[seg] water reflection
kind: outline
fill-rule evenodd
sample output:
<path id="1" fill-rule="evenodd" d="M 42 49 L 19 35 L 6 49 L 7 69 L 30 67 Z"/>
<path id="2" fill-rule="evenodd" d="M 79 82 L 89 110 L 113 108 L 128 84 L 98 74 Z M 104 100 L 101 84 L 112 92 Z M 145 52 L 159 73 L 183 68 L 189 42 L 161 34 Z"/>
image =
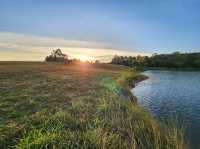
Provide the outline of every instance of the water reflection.
<path id="1" fill-rule="evenodd" d="M 172 71 L 159 71 L 153 70 L 155 71 L 147 71 L 143 74 L 149 76 L 149 79 L 142 82 L 137 85 L 133 90 L 134 93 L 138 99 L 139 104 L 144 107 L 148 109 L 156 118 L 165 120 L 174 118 L 174 117 L 178 118 L 182 122 L 184 122 L 187 127 L 187 134 L 194 149 L 200 148 L 200 144 L 199 140 L 200 136 L 200 72 Z"/>

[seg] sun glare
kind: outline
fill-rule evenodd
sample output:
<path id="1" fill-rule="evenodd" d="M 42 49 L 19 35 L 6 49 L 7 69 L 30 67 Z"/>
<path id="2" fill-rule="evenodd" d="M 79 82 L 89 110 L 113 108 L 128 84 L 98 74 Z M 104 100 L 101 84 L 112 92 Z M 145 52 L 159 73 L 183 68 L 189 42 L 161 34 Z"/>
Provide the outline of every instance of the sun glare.
<path id="1" fill-rule="evenodd" d="M 81 55 L 77 58 L 79 59 L 83 62 L 90 61 L 91 59 L 91 58 L 85 55 Z"/>

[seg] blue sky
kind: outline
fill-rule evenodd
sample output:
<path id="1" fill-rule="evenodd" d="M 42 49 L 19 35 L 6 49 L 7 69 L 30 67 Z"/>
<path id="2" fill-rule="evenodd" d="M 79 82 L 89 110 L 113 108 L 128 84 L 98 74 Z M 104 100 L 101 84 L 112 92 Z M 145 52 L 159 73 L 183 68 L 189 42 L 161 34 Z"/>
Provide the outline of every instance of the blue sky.
<path id="1" fill-rule="evenodd" d="M 164 53 L 168 53 L 176 51 L 187 52 L 200 52 L 200 1 L 196 0 L 98 0 L 14 0 L 0 0 L 0 60 L 24 60 L 16 54 L 21 53 L 29 60 L 42 60 L 42 56 L 46 55 L 50 49 L 57 48 L 62 48 L 70 54 L 76 56 L 82 54 L 92 56 L 96 58 L 101 57 L 110 57 L 116 54 L 128 55 L 141 54 Z"/>

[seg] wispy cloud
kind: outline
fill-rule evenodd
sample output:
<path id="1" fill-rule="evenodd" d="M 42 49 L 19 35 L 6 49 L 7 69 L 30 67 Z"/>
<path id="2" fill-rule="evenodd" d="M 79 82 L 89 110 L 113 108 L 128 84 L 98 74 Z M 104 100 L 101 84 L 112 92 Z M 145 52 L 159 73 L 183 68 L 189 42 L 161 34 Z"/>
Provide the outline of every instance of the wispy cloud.
<path id="1" fill-rule="evenodd" d="M 118 45 L 114 45 L 107 43 L 92 42 L 88 41 L 68 40 L 60 38 L 45 37 L 41 36 L 28 35 L 15 33 L 5 32 L 0 32 L 0 60 L 43 60 L 45 56 L 49 54 L 52 49 L 61 48 L 64 52 L 73 57 L 75 57 L 81 55 L 85 55 L 98 59 L 105 61 L 106 60 L 112 58 L 113 55 L 147 55 L 147 53 L 140 53 L 133 51 L 129 50 L 125 50 L 121 47 Z"/>

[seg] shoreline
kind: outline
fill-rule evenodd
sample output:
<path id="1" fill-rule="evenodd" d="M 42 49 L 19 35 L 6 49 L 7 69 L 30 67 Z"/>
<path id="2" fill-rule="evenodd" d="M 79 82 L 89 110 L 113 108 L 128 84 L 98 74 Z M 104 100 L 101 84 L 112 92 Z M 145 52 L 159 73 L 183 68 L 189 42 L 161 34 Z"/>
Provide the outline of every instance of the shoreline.
<path id="1" fill-rule="evenodd" d="M 138 100 L 136 96 L 135 96 L 131 90 L 135 88 L 138 83 L 144 81 L 150 77 L 143 75 L 140 74 L 139 76 L 134 79 L 129 81 L 129 85 L 130 87 L 129 91 L 130 91 L 132 95 L 129 97 L 132 102 L 136 102 L 137 104 L 137 100 Z"/>
<path id="2" fill-rule="evenodd" d="M 144 75 L 141 74 L 141 72 L 135 71 L 135 72 L 133 71 L 129 72 L 130 73 L 129 75 L 131 76 L 126 77 L 121 86 L 120 86 L 124 97 L 131 101 L 131 102 L 135 104 L 136 102 L 137 104 L 137 97 L 133 94 L 131 90 L 136 87 L 137 83 L 141 82 L 149 78 L 148 76 Z M 134 74 L 131 74 L 132 73 Z M 135 74 L 136 73 L 136 76 Z"/>

